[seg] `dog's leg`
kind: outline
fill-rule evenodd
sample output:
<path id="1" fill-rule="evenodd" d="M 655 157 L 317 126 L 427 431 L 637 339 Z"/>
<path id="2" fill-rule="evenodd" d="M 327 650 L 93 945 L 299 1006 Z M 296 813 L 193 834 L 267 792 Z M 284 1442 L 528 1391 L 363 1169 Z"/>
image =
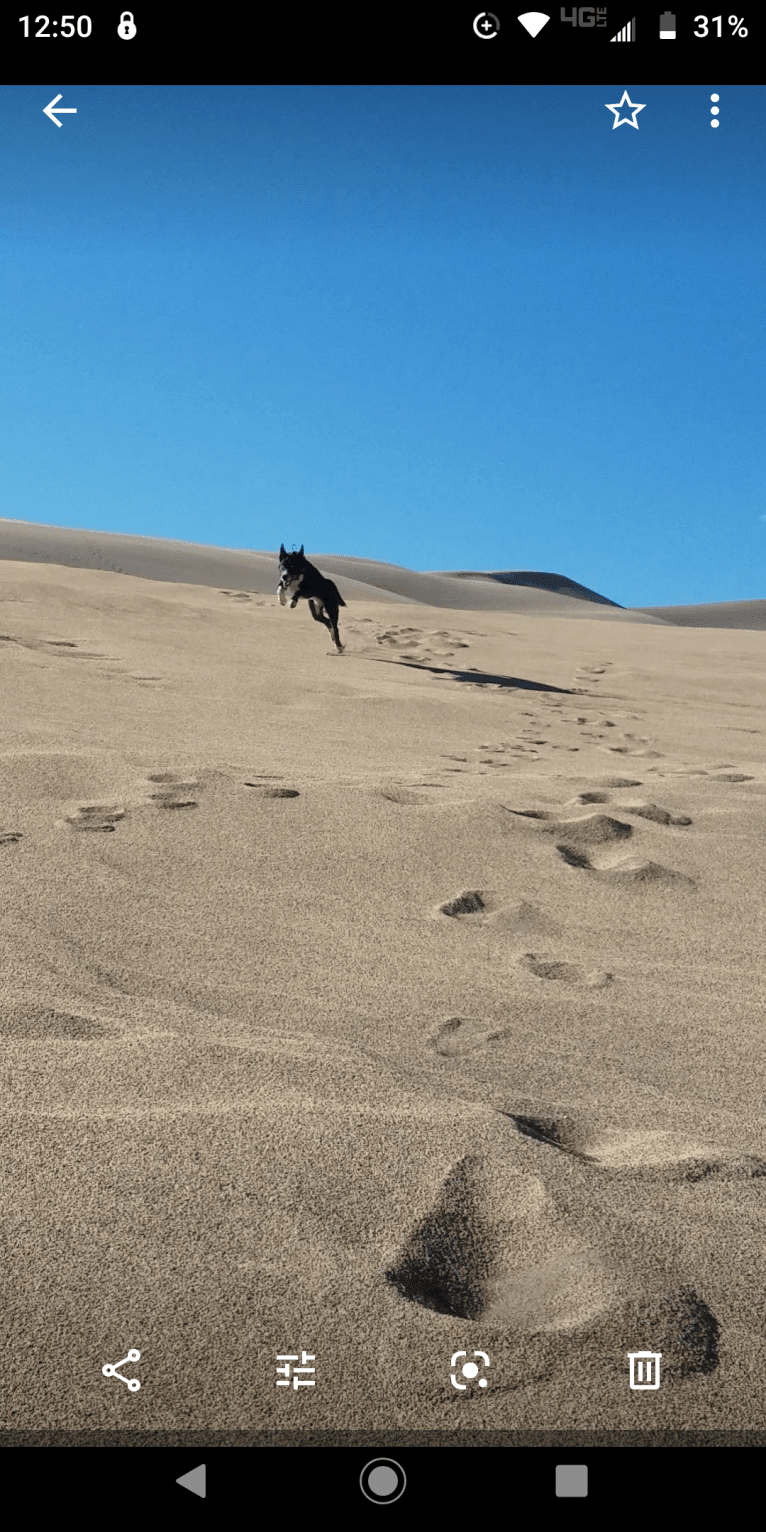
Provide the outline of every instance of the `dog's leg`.
<path id="1" fill-rule="evenodd" d="M 326 626 L 331 629 L 331 624 L 323 605 L 317 598 L 310 598 L 308 603 L 313 617 L 317 621 L 321 622 Z"/>
<path id="2" fill-rule="evenodd" d="M 339 653 L 343 652 L 343 647 L 340 643 L 337 626 L 337 621 L 318 598 L 309 598 L 309 606 L 314 619 L 323 623 L 331 633 L 336 649 Z"/>
<path id="3" fill-rule="evenodd" d="M 330 628 L 334 644 L 338 653 L 343 653 L 343 646 L 340 641 L 338 627 L 338 616 L 337 612 L 333 613 L 328 613 L 329 619 L 328 625 Z"/>

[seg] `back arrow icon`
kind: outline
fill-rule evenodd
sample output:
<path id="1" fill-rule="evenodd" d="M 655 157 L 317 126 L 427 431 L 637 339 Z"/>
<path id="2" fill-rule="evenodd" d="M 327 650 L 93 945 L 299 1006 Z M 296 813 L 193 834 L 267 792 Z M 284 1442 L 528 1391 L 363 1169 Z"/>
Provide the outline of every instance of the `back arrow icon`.
<path id="1" fill-rule="evenodd" d="M 44 113 L 48 116 L 50 120 L 60 127 L 62 124 L 54 114 L 53 109 L 62 98 L 60 93 L 43 109 Z M 58 108 L 59 115 L 68 114 L 76 114 L 77 108 Z"/>

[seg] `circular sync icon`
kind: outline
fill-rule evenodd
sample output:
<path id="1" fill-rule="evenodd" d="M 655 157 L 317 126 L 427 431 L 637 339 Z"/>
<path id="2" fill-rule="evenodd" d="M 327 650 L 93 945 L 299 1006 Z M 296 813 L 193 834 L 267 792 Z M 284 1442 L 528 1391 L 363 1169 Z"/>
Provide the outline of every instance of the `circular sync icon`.
<path id="1" fill-rule="evenodd" d="M 481 12 L 475 17 L 473 23 L 473 29 L 476 35 L 483 39 L 490 39 L 496 36 L 500 30 L 500 25 L 498 17 L 492 13 Z"/>
<path id="2" fill-rule="evenodd" d="M 373 1460 L 366 1464 L 360 1476 L 360 1487 L 366 1498 L 374 1503 L 383 1504 L 391 1503 L 401 1497 L 406 1487 L 406 1476 L 400 1464 L 390 1459 L 381 1458 Z"/>

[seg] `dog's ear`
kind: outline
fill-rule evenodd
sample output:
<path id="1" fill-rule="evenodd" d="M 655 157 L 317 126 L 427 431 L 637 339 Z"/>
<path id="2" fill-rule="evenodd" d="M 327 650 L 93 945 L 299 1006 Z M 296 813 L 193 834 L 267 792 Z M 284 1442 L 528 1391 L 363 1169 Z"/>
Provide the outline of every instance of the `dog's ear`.
<path id="1" fill-rule="evenodd" d="M 304 546 L 302 543 L 300 550 L 300 556 L 303 556 L 304 552 Z"/>
<path id="2" fill-rule="evenodd" d="M 286 551 L 283 542 L 280 547 L 279 557 L 281 561 L 285 556 Z"/>

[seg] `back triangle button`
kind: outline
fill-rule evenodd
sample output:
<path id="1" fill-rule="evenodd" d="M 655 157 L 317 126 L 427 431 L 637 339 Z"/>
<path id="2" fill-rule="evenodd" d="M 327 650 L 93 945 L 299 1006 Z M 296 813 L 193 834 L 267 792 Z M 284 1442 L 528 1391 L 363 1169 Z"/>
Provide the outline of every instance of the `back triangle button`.
<path id="1" fill-rule="evenodd" d="M 202 1464 L 177 1479 L 176 1483 L 202 1498 L 206 1498 L 206 1465 Z"/>

